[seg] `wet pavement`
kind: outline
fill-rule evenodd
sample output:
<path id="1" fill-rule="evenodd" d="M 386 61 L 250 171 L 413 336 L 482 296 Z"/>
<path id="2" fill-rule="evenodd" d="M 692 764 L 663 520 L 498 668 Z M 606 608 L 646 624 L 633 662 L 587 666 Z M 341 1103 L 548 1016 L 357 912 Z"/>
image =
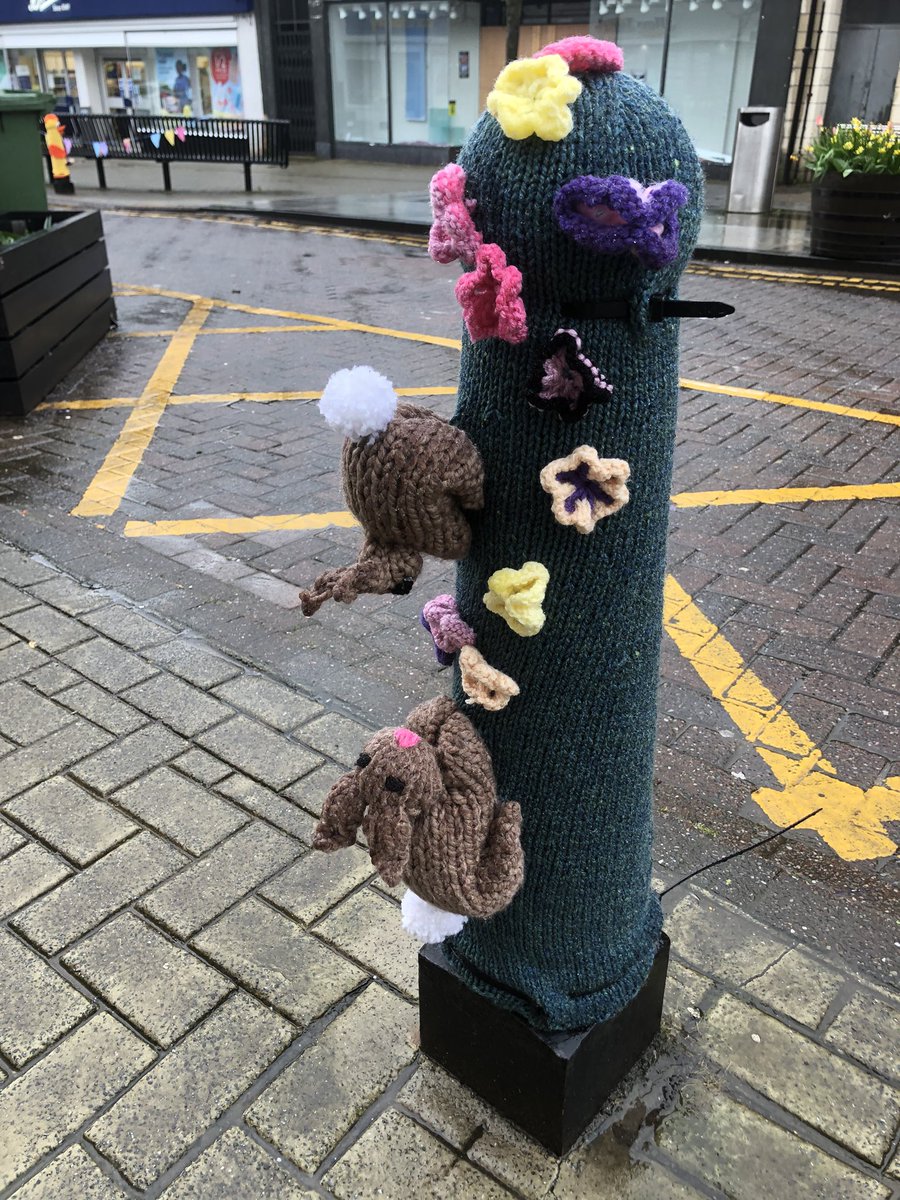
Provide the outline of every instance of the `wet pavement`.
<path id="1" fill-rule="evenodd" d="M 452 568 L 430 562 L 410 597 L 371 597 L 303 619 L 295 596 L 322 568 L 352 561 L 359 531 L 340 523 L 339 444 L 313 403 L 333 369 L 366 361 L 443 414 L 453 410 L 458 328 L 453 271 L 430 264 L 420 238 L 295 230 L 270 222 L 105 214 L 120 326 L 28 420 L 0 423 L 0 538 L 0 631 L 0 933 L 19 1002 L 0 1023 L 1 1094 L 19 1122 L 0 1174 L 11 1195 L 188 1196 L 415 1195 L 428 1179 L 436 1196 L 750 1196 L 789 1178 L 792 1196 L 895 1195 L 897 972 L 896 836 L 900 823 L 899 351 L 894 339 L 898 285 L 878 279 L 696 263 L 684 280 L 684 298 L 728 300 L 738 311 L 729 321 L 686 322 L 659 724 L 656 869 L 665 884 L 819 807 L 808 826 L 706 873 L 699 891 L 676 891 L 666 1037 L 604 1116 L 601 1136 L 560 1165 L 415 1057 L 414 948 L 399 932 L 395 898 L 374 883 L 361 850 L 325 878 L 306 861 L 311 822 L 331 778 L 355 757 L 368 728 L 397 723 L 413 704 L 446 688 L 416 617 L 423 600 L 452 586 Z M 180 982 L 168 997 L 133 964 L 157 961 Z M 76 844 L 66 814 L 90 802 L 92 838 Z M 63 1086 L 76 1061 L 116 1061 Z M 184 1089 L 199 1071 L 212 1082 L 203 1096 Z"/>

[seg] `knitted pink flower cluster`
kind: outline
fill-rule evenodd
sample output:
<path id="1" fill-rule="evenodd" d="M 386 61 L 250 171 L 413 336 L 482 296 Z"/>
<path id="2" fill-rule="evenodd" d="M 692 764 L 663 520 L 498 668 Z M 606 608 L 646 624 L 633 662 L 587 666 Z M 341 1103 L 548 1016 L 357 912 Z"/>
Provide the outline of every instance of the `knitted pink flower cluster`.
<path id="1" fill-rule="evenodd" d="M 449 594 L 441 594 L 426 603 L 421 613 L 421 623 L 430 633 L 434 643 L 437 660 L 443 665 L 451 664 L 454 656 L 464 645 L 474 645 L 476 638 L 474 631 L 460 616 L 455 598 Z"/>
<path id="2" fill-rule="evenodd" d="M 429 254 L 436 262 L 448 264 L 458 259 L 468 265 L 474 263 L 477 249 L 484 239 L 475 226 L 471 214 L 477 202 L 472 199 L 466 199 L 464 194 L 466 179 L 465 171 L 454 162 L 436 172 L 430 183 L 431 206 L 434 218 L 429 237 Z"/>

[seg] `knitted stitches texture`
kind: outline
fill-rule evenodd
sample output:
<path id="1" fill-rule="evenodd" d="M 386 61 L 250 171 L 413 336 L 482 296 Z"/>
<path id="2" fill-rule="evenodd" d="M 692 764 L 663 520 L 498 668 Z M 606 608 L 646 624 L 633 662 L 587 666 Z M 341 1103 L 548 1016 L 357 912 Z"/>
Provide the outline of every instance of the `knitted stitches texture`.
<path id="1" fill-rule="evenodd" d="M 355 566 L 326 571 L 317 578 L 311 588 L 299 592 L 304 615 L 312 616 L 327 599 L 350 603 L 363 593 L 408 592 L 422 568 L 422 553 L 455 560 L 467 554 L 471 530 L 464 510 L 479 509 L 483 502 L 483 468 L 477 451 L 461 429 L 456 428 L 428 409 L 401 403 L 383 432 L 374 439 L 345 440 L 342 453 L 343 486 L 348 506 L 363 528 L 366 537 Z"/>
<path id="2" fill-rule="evenodd" d="M 651 887 L 651 792 L 664 563 L 677 401 L 677 321 L 647 321 L 649 295 L 673 296 L 697 235 L 702 205 L 702 176 L 695 152 L 680 122 L 662 100 L 641 83 L 622 73 L 583 76 L 583 90 L 572 105 L 574 131 L 558 142 L 508 139 L 492 116 L 483 114 L 459 156 L 483 241 L 498 244 L 521 273 L 529 336 L 522 344 L 464 339 L 456 423 L 473 440 L 484 462 L 485 509 L 471 518 L 471 550 L 458 567 L 457 604 L 487 662 L 516 680 L 522 693 L 501 712 L 465 709 L 487 745 L 501 796 L 522 803 L 525 885 L 507 909 L 489 921 L 472 921 L 444 947 L 470 986 L 545 1029 L 574 1029 L 610 1017 L 626 1005 L 645 980 L 657 948 L 662 912 Z M 553 214 L 554 197 L 563 184 L 585 175 L 634 179 L 646 184 L 675 179 L 687 188 L 676 260 L 655 271 L 630 254 L 604 255 L 578 244 L 561 230 Z M 587 537 L 556 522 L 540 483 L 541 469 L 584 444 L 631 467 L 631 502 Z M 572 425 L 529 405 L 529 389 L 556 331 L 576 326 L 586 356 L 613 384 L 612 396 Z M 537 637 L 521 637 L 482 605 L 486 580 L 499 568 L 533 559 L 549 570 L 544 627 Z M 573 320 L 561 311 L 564 301 L 630 300 L 632 320 Z M 455 668 L 455 698 L 466 702 Z"/>
<path id="3" fill-rule="evenodd" d="M 488 750 L 467 717 L 457 710 L 452 700 L 443 697 L 421 704 L 408 716 L 406 728 L 379 730 L 366 746 L 354 770 L 338 779 L 326 798 L 313 841 L 315 849 L 331 851 L 353 844 L 358 827 L 364 829 L 372 863 L 390 886 L 404 881 L 417 895 L 445 912 L 484 918 L 504 909 L 522 883 L 523 863 L 520 840 L 521 810 L 515 801 L 498 806 L 496 788 Z"/>

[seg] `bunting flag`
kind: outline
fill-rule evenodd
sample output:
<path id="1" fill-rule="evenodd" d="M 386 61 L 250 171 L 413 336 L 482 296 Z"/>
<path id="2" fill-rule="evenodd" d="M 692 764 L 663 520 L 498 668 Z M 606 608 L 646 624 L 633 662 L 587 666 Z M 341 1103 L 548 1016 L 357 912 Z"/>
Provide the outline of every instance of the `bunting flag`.
<path id="1" fill-rule="evenodd" d="M 92 144 L 95 155 L 98 158 L 104 157 L 108 155 L 108 144 L 104 141 L 94 141 Z"/>
<path id="2" fill-rule="evenodd" d="M 175 134 L 173 130 L 169 129 L 164 131 L 164 135 L 165 139 L 170 146 L 174 146 L 175 140 Z"/>
<path id="3" fill-rule="evenodd" d="M 127 138 L 123 138 L 123 147 L 126 153 L 129 154 L 133 153 L 133 146 L 130 138 L 125 137 Z"/>
<path id="4" fill-rule="evenodd" d="M 159 148 L 161 141 L 161 135 L 158 131 L 150 135 L 150 140 L 154 148 Z"/>
<path id="5" fill-rule="evenodd" d="M 184 142 L 186 137 L 186 130 L 184 126 L 180 126 L 175 128 L 174 132 L 176 137 L 182 142 Z"/>
<path id="6" fill-rule="evenodd" d="M 73 144 L 72 140 L 67 137 L 63 139 L 63 143 L 66 155 L 70 154 L 72 150 Z"/>

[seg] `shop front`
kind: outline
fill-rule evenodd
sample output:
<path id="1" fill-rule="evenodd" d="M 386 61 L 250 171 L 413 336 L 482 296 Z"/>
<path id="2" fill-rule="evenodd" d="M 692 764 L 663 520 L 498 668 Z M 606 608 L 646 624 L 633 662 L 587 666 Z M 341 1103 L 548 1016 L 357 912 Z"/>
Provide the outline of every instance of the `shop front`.
<path id="1" fill-rule="evenodd" d="M 119 0 L 0 0 L 0 88 L 45 90 L 57 96 L 57 111 L 77 112 L 260 118 L 264 115 L 256 27 L 251 0 L 143 0 L 139 6 Z M 142 12 L 139 19 L 133 16 L 136 7 Z"/>

